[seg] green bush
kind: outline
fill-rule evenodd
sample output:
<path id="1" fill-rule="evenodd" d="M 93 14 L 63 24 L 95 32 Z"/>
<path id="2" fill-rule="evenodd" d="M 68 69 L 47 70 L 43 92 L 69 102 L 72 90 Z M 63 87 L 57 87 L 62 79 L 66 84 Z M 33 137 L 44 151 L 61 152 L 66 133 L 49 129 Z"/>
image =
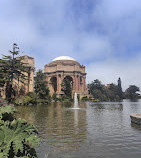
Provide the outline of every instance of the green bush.
<path id="1" fill-rule="evenodd" d="M 1 98 L 0 99 L 0 106 L 6 106 L 8 104 L 7 101 Z"/>
<path id="2" fill-rule="evenodd" d="M 36 104 L 38 99 L 37 95 L 35 94 L 37 93 L 31 92 L 30 92 L 26 94 L 27 95 L 20 98 L 16 98 L 13 102 L 14 104 L 19 105 L 23 105 Z"/>
<path id="3" fill-rule="evenodd" d="M 83 101 L 87 101 L 89 99 L 86 97 L 84 97 L 80 100 Z"/>
<path id="4" fill-rule="evenodd" d="M 26 121 L 22 119 L 18 119 L 18 120 L 12 115 L 17 111 L 14 107 L 10 106 L 3 106 L 5 107 L 0 107 L 0 157 L 3 158 L 9 158 L 22 157 L 26 158 L 33 157 L 38 157 L 34 148 L 38 145 L 39 145 L 40 139 L 39 141 L 37 130 L 33 125 L 33 124 L 25 122 Z"/>
<path id="5" fill-rule="evenodd" d="M 31 92 L 27 93 L 27 97 L 28 96 L 31 98 L 30 103 L 35 104 L 37 103 L 37 98 L 38 100 L 37 94 L 34 92 Z"/>

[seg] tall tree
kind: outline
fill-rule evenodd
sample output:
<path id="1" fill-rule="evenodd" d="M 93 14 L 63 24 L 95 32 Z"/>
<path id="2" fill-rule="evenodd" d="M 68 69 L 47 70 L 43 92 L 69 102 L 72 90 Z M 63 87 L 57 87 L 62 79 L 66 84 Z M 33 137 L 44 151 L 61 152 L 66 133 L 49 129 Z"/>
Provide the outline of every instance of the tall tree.
<path id="1" fill-rule="evenodd" d="M 102 91 L 104 90 L 104 85 L 100 82 L 102 81 L 100 81 L 97 79 L 91 82 L 93 83 L 89 84 L 88 85 L 89 93 L 95 96 L 96 95 L 95 90 Z"/>
<path id="2" fill-rule="evenodd" d="M 118 94 L 120 98 L 121 101 L 122 97 L 123 99 L 122 92 L 123 94 L 121 84 L 121 79 L 119 77 L 118 82 Z"/>
<path id="3" fill-rule="evenodd" d="M 43 70 L 39 70 L 36 74 L 35 81 L 35 85 L 34 89 L 35 87 L 35 92 L 37 95 L 39 99 L 43 99 L 49 101 L 49 97 L 50 99 L 49 94 L 49 90 L 47 86 L 46 76 L 45 75 L 42 71 Z"/>
<path id="4" fill-rule="evenodd" d="M 14 86 L 18 84 L 17 83 L 21 82 L 21 83 L 25 84 L 25 81 L 28 80 L 28 76 L 27 75 L 30 69 L 30 68 L 27 64 L 22 62 L 23 58 L 19 56 L 19 49 L 16 43 L 14 43 L 13 46 L 13 50 L 9 52 L 10 54 L 9 56 L 3 55 L 3 57 L 0 61 L 0 76 L 4 76 L 1 79 L 5 85 L 6 87 L 6 99 L 10 102 L 14 94 Z"/>
<path id="5" fill-rule="evenodd" d="M 97 79 L 95 80 L 90 84 L 88 86 L 89 92 L 94 98 L 99 100 L 102 101 L 115 101 L 119 100 L 118 91 L 118 86 L 112 83 L 107 86 L 104 85 Z"/>
<path id="6" fill-rule="evenodd" d="M 72 85 L 72 81 L 68 78 L 66 77 L 63 82 L 62 85 L 62 90 L 66 96 L 67 97 L 71 98 L 72 96 L 72 87 L 71 89 Z"/>
<path id="7" fill-rule="evenodd" d="M 138 91 L 140 91 L 139 87 L 138 87 L 134 85 L 130 85 L 129 88 L 127 88 L 125 92 L 126 98 L 131 99 L 137 99 L 137 98 L 139 94 L 135 93 Z"/>
<path id="8" fill-rule="evenodd" d="M 0 98 L 1 97 L 1 93 L 3 90 L 3 88 L 5 83 L 4 76 L 4 72 L 3 74 L 2 70 L 0 66 Z M 0 65 L 1 65 L 2 60 L 0 58 Z"/>

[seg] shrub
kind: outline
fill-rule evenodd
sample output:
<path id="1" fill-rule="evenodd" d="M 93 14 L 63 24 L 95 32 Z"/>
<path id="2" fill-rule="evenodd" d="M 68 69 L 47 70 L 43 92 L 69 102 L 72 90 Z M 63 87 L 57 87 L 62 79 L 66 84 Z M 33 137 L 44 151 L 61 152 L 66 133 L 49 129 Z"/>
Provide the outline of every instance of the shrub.
<path id="1" fill-rule="evenodd" d="M 35 151 L 34 147 L 36 147 L 39 143 L 39 139 L 37 135 L 38 134 L 36 129 L 33 125 L 33 124 L 25 122 L 25 120 L 21 119 L 15 119 L 13 115 L 17 110 L 14 107 L 10 106 L 6 106 L 4 107 L 0 107 L 0 157 L 3 158 L 7 158 L 22 157 L 26 158 L 31 157 L 37 157 L 36 151 Z"/>
<path id="2" fill-rule="evenodd" d="M 13 102 L 14 104 L 19 105 L 23 105 L 36 104 L 38 99 L 36 93 L 32 92 L 30 92 L 26 94 L 27 95 L 20 98 L 16 98 Z"/>
<path id="3" fill-rule="evenodd" d="M 52 98 L 56 103 L 57 100 L 56 93 L 54 92 L 52 96 Z"/>
<path id="4" fill-rule="evenodd" d="M 0 106 L 6 106 L 7 105 L 7 101 L 1 98 L 0 99 Z"/>

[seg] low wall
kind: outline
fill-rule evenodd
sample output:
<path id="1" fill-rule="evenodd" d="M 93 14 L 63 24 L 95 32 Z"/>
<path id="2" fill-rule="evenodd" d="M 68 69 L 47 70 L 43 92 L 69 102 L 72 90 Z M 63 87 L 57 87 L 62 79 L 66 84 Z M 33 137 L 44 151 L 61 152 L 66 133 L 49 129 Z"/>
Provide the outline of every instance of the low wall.
<path id="1" fill-rule="evenodd" d="M 141 125 L 141 113 L 134 113 L 136 114 L 132 114 L 130 115 L 131 121 L 131 122 L 136 124 Z"/>

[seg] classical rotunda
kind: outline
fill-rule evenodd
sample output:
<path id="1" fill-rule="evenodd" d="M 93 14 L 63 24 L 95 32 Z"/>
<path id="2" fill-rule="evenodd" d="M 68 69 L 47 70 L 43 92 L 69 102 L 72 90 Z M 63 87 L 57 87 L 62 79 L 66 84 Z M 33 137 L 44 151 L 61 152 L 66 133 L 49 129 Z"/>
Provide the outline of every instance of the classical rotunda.
<path id="1" fill-rule="evenodd" d="M 64 94 L 63 90 L 62 92 L 62 87 L 63 83 L 66 78 L 70 81 L 72 92 L 72 97 L 73 97 L 75 92 L 77 93 L 80 98 L 80 99 L 88 95 L 86 84 L 86 77 L 85 66 L 81 65 L 80 64 L 80 63 L 71 57 L 65 56 L 61 56 L 56 58 L 48 64 L 46 64 L 44 68 L 44 72 L 46 75 L 46 81 L 48 82 L 48 86 L 50 91 L 51 97 L 55 92 L 58 98 L 61 98 Z"/>

